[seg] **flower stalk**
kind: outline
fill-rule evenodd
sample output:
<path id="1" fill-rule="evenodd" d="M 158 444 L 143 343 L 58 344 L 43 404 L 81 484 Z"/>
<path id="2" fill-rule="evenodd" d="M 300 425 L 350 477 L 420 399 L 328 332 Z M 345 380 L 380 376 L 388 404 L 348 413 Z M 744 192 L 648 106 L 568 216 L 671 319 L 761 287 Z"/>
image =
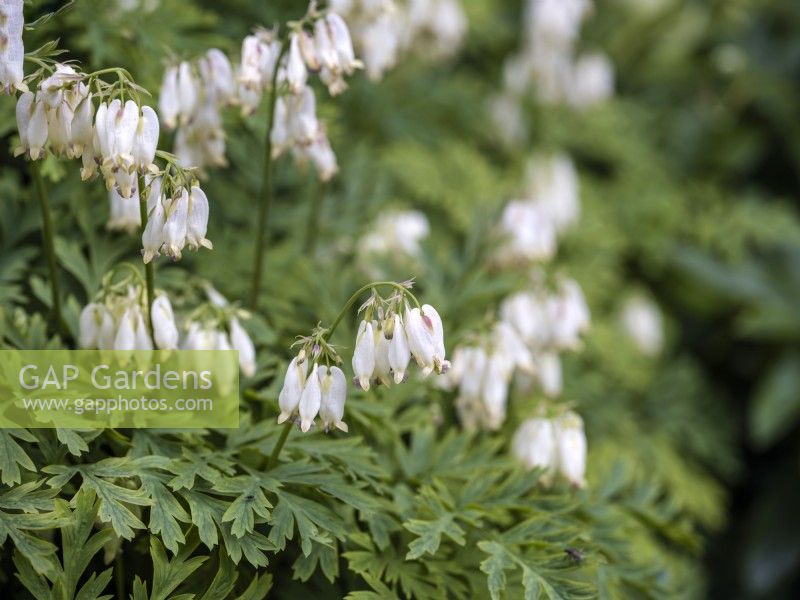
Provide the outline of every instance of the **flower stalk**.
<path id="1" fill-rule="evenodd" d="M 275 117 L 275 110 L 278 92 L 278 66 L 289 47 L 288 38 L 283 41 L 276 63 L 276 67 L 273 72 L 269 91 L 267 123 L 264 145 L 264 154 L 262 170 L 262 183 L 258 199 L 259 208 L 251 292 L 250 303 L 251 308 L 257 308 L 258 296 L 260 291 L 264 257 L 266 248 L 270 211 L 273 197 L 272 180 L 272 164 L 273 160 L 272 133 Z"/>
<path id="2" fill-rule="evenodd" d="M 152 318 L 152 309 L 154 298 L 154 261 L 149 261 L 144 265 L 147 300 L 147 324 L 151 339 L 155 339 L 154 334 Z M 141 220 L 141 234 L 143 235 L 148 222 L 147 197 L 145 177 L 141 175 L 138 182 L 140 214 Z"/>
<path id="3" fill-rule="evenodd" d="M 61 310 L 61 299 L 56 256 L 54 246 L 54 234 L 51 211 L 48 198 L 42 177 L 40 164 L 36 161 L 30 161 L 31 171 L 36 191 L 40 204 L 42 216 L 42 226 L 43 246 L 48 266 L 52 301 L 52 314 L 59 332 L 65 335 L 68 331 Z"/>

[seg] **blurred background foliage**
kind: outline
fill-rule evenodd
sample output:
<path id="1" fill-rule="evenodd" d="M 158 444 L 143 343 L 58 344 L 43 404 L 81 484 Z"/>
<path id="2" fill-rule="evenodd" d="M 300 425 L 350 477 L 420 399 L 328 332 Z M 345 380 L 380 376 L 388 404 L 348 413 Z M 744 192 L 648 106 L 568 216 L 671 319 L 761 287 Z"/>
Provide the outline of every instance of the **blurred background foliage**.
<path id="1" fill-rule="evenodd" d="M 574 158 L 581 177 L 582 221 L 561 245 L 555 266 L 580 282 L 592 307 L 593 321 L 584 352 L 565 359 L 565 396 L 587 420 L 590 492 L 538 498 L 542 511 L 559 506 L 550 528 L 540 524 L 515 533 L 507 522 L 491 543 L 471 532 L 465 547 L 444 536 L 439 554 L 400 568 L 407 549 L 386 523 L 370 523 L 371 534 L 354 534 L 342 548 L 343 584 L 335 588 L 317 571 L 310 584 L 334 597 L 345 591 L 396 585 L 418 597 L 434 597 L 437 584 L 462 598 L 468 589 L 486 589 L 478 565 L 491 556 L 487 571 L 509 574 L 508 597 L 520 597 L 520 575 L 505 570 L 517 535 L 556 540 L 542 572 L 558 572 L 570 558 L 552 554 L 564 538 L 588 547 L 587 569 L 608 569 L 606 597 L 792 598 L 800 582 L 799 452 L 800 408 L 800 244 L 797 193 L 800 177 L 800 5 L 794 0 L 613 0 L 601 1 L 584 29 L 581 45 L 608 51 L 616 69 L 617 98 L 581 113 L 561 107 L 525 106 L 531 123 L 527 148 L 503 145 L 487 115 L 487 100 L 500 86 L 502 60 L 519 45 L 521 3 L 504 0 L 464 0 L 471 28 L 462 52 L 445 63 L 408 56 L 377 85 L 358 76 L 342 98 L 319 100 L 342 171 L 330 185 L 319 184 L 284 158 L 277 164 L 277 197 L 267 258 L 265 312 L 250 324 L 261 347 L 259 379 L 264 399 L 274 395 L 292 337 L 332 318 L 349 293 L 369 277 L 351 260 L 356 240 L 388 206 L 421 208 L 433 224 L 420 266 L 383 265 L 398 280 L 415 274 L 425 299 L 447 316 L 448 348 L 483 322 L 489 308 L 520 284 L 483 266 L 487 231 L 505 202 L 520 190 L 525 161 L 533 150 L 564 150 Z M 306 10 L 303 1 L 160 0 L 149 10 L 124 10 L 109 0 L 77 0 L 64 14 L 25 37 L 31 49 L 54 37 L 89 69 L 121 65 L 155 95 L 167 56 L 193 58 L 214 45 L 236 57 L 241 40 L 255 25 L 285 22 Z M 512 401 L 513 416 L 501 432 L 465 448 L 432 424 L 431 403 L 452 424 L 452 403 L 440 393 L 411 386 L 382 393 L 378 404 L 357 395 L 347 406 L 377 455 L 351 459 L 380 465 L 392 478 L 389 499 L 402 518 L 433 519 L 489 491 L 469 489 L 471 473 L 510 473 L 504 442 L 531 407 Z M 246 296 L 264 121 L 263 109 L 251 119 L 226 112 L 229 167 L 212 172 L 204 185 L 212 204 L 209 236 L 216 249 L 158 269 L 159 285 L 180 287 L 189 272 L 205 277 L 232 299 Z M 37 231 L 38 216 L 22 163 L 6 152 L 0 154 L 0 303 L 5 343 L 29 347 L 53 346 L 43 319 L 49 300 Z M 111 264 L 137 253 L 137 241 L 104 231 L 108 202 L 101 184 L 82 185 L 76 172 L 51 158 L 45 164 L 60 236 L 57 243 L 71 324 Z M 668 347 L 658 359 L 645 358 L 621 335 L 617 318 L 623 298 L 644 289 L 665 313 Z M 278 598 L 299 593 L 289 568 L 299 551 L 296 539 L 272 566 Z M 557 590 L 566 597 L 594 597 L 578 567 Z M 10 149 L 14 135 L 13 102 L 0 101 L 0 133 Z M 442 582 L 455 563 L 468 565 L 477 581 Z M 60 3 L 37 1 L 27 11 L 44 13 Z M 295 439 L 287 448 L 296 457 L 311 451 Z M 459 474 L 449 473 L 448 451 L 460 457 Z M 438 494 L 459 496 L 450 508 L 437 504 Z M 393 544 L 380 545 L 381 526 L 392 531 Z M 273 405 L 254 408 L 272 419 Z M 370 424 L 384 427 L 369 440 Z"/>

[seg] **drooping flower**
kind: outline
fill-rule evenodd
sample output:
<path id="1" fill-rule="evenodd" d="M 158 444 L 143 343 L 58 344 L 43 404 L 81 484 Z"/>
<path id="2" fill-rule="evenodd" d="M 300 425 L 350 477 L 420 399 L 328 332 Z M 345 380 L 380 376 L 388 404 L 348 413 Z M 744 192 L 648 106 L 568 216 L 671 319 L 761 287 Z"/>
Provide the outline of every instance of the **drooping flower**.
<path id="1" fill-rule="evenodd" d="M 88 349 L 97 348 L 102 326 L 104 321 L 108 314 L 106 307 L 102 303 L 91 302 L 82 309 L 79 319 L 79 343 L 81 348 Z"/>
<path id="2" fill-rule="evenodd" d="M 35 99 L 34 93 L 28 91 L 20 95 L 16 107 L 16 118 L 21 144 L 14 152 L 15 156 L 27 153 L 33 161 L 43 156 L 48 133 L 47 120 L 44 103 Z"/>
<path id="3" fill-rule="evenodd" d="M 161 253 L 165 253 L 174 260 L 179 260 L 185 247 L 196 250 L 202 247 L 212 249 L 213 245 L 206 237 L 209 209 L 207 195 L 197 186 L 192 186 L 190 193 L 185 187 L 177 190 L 172 198 L 168 199 L 161 191 L 160 184 L 157 193 L 155 184 L 148 199 L 149 219 L 142 237 L 144 263 L 148 262 Z"/>
<path id="4" fill-rule="evenodd" d="M 358 386 L 365 391 L 370 389 L 370 383 L 375 366 L 375 340 L 371 323 L 363 319 L 359 325 L 352 361 L 353 370 L 355 375 L 354 379 Z"/>
<path id="5" fill-rule="evenodd" d="M 664 343 L 664 334 L 662 314 L 657 305 L 651 300 L 639 294 L 630 297 L 623 306 L 620 318 L 623 329 L 628 337 L 632 340 L 638 349 L 646 356 L 656 356 L 661 350 Z"/>
<path id="6" fill-rule="evenodd" d="M 243 374 L 248 377 L 252 377 L 256 371 L 256 353 L 254 344 L 247 331 L 243 328 L 238 319 L 234 317 L 230 322 L 230 337 L 232 348 L 238 351 L 239 357 L 239 363 Z"/>
<path id="7" fill-rule="evenodd" d="M 172 307 L 168 297 L 164 294 L 159 294 L 154 300 L 151 309 L 151 315 L 155 345 L 160 349 L 169 350 L 178 349 L 179 335 Z"/>
<path id="8" fill-rule="evenodd" d="M 382 212 L 359 242 L 359 252 L 364 255 L 375 254 L 397 254 L 414 257 L 419 256 L 421 251 L 421 242 L 429 235 L 430 227 L 427 217 L 420 211 L 408 210 L 410 211 L 390 211 Z"/>
<path id="9" fill-rule="evenodd" d="M 295 416 L 297 411 L 306 382 L 306 378 L 308 363 L 303 357 L 298 356 L 292 359 L 286 371 L 282 388 L 279 394 L 278 402 L 281 411 L 278 419 L 278 423 L 282 423 Z"/>
<path id="10" fill-rule="evenodd" d="M 141 225 L 141 216 L 139 202 L 137 195 L 137 183 L 134 181 L 131 197 L 126 198 L 121 195 L 115 186 L 108 192 L 110 207 L 110 214 L 106 226 L 107 229 L 112 231 L 119 230 L 125 231 L 130 234 L 136 232 Z"/>
<path id="11" fill-rule="evenodd" d="M 399 315 L 396 314 L 392 317 L 393 321 L 393 334 L 391 340 L 389 340 L 388 357 L 388 361 L 393 374 L 394 383 L 399 384 L 403 382 L 411 357 L 408 341 L 402 321 Z"/>
<path id="12" fill-rule="evenodd" d="M 543 481 L 546 485 L 550 483 L 558 465 L 558 447 L 556 435 L 556 430 L 551 419 L 544 418 L 532 418 L 522 423 L 514 436 L 512 443 L 512 450 L 517 459 L 528 469 L 544 469 Z"/>
<path id="13" fill-rule="evenodd" d="M 321 403 L 319 413 L 324 431 L 328 432 L 331 427 L 335 427 L 344 432 L 348 432 L 348 426 L 343 420 L 347 389 L 346 378 L 342 370 L 334 366 L 329 368 L 321 367 Z"/>
<path id="14" fill-rule="evenodd" d="M 320 382 L 320 367 L 315 364 L 312 369 L 307 379 L 300 398 L 298 409 L 299 409 L 300 423 L 301 431 L 306 432 L 309 430 L 321 408 L 322 394 Z"/>
<path id="15" fill-rule="evenodd" d="M 555 427 L 558 449 L 558 471 L 563 476 L 575 487 L 585 487 L 586 483 L 585 478 L 587 454 L 587 442 L 582 418 L 577 414 L 571 411 L 560 416 L 555 422 Z"/>

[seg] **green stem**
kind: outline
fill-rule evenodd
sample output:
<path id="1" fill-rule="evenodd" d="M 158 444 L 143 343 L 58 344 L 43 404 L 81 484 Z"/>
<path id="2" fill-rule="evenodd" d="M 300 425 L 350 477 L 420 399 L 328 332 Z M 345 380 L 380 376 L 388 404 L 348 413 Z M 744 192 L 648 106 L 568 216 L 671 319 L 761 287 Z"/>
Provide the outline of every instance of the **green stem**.
<path id="1" fill-rule="evenodd" d="M 383 281 L 379 282 L 374 282 L 364 285 L 355 292 L 351 296 L 340 311 L 327 333 L 327 339 L 330 339 L 333 333 L 344 317 L 347 312 L 363 293 L 372 288 L 380 286 L 388 286 L 393 287 L 401 291 L 405 295 L 411 298 L 417 307 L 420 307 L 419 301 L 413 293 L 405 287 L 393 281 Z"/>
<path id="2" fill-rule="evenodd" d="M 114 572 L 117 597 L 120 600 L 125 600 L 125 577 L 124 562 L 122 548 L 118 548 L 115 559 Z"/>
<path id="3" fill-rule="evenodd" d="M 255 249 L 250 305 L 253 309 L 257 308 L 258 296 L 260 291 L 264 257 L 266 249 L 268 223 L 273 194 L 271 177 L 272 173 L 272 145 L 271 134 L 274 123 L 274 116 L 277 97 L 277 79 L 280 63 L 288 48 L 288 37 L 283 43 L 276 61 L 268 97 L 268 107 L 267 124 L 264 145 L 264 153 L 262 171 L 262 182 L 258 200 L 259 207 L 256 244 Z"/>
<path id="4" fill-rule="evenodd" d="M 147 300 L 147 317 L 148 329 L 151 337 L 154 341 L 154 335 L 151 310 L 154 298 L 154 263 L 152 260 L 144 265 L 145 271 L 145 276 Z M 138 183 L 141 224 L 140 230 L 143 235 L 148 220 L 147 205 L 147 195 L 145 189 L 145 179 L 143 175 L 139 177 Z"/>
<path id="5" fill-rule="evenodd" d="M 269 470 L 273 468 L 276 464 L 281 451 L 286 442 L 295 422 L 291 419 L 286 422 L 279 438 L 267 462 L 266 469 Z"/>
<path id="6" fill-rule="evenodd" d="M 53 318 L 55 319 L 57 328 L 60 333 L 64 334 L 68 332 L 61 310 L 61 300 L 58 277 L 57 262 L 54 247 L 54 233 L 48 196 L 45 189 L 40 166 L 37 161 L 31 161 L 31 171 L 36 191 L 40 202 L 42 217 L 42 225 L 43 245 L 48 265 L 49 277 L 51 286 L 52 308 Z"/>
<path id="7" fill-rule="evenodd" d="M 317 237 L 316 233 L 318 229 L 319 221 L 319 215 L 321 208 L 325 188 L 317 183 L 310 184 L 311 192 L 311 201 L 309 205 L 309 212 L 307 220 L 304 248 L 305 253 L 309 255 L 313 253 L 315 249 L 315 244 Z"/>

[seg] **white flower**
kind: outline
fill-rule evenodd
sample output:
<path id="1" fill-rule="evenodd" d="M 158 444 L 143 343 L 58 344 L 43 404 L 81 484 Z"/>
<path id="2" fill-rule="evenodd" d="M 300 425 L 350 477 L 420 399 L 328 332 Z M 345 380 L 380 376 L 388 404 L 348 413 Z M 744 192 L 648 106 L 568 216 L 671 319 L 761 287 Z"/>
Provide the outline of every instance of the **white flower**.
<path id="1" fill-rule="evenodd" d="M 575 413 L 570 411 L 559 417 L 555 422 L 555 426 L 558 450 L 558 470 L 571 484 L 577 487 L 584 487 L 586 483 L 585 479 L 587 452 L 587 442 L 581 417 Z"/>
<path id="2" fill-rule="evenodd" d="M 180 105 L 177 88 L 178 74 L 178 66 L 171 66 L 166 69 L 162 82 L 159 97 L 159 112 L 167 129 L 173 129 L 177 124 L 178 117 L 180 110 Z"/>
<path id="3" fill-rule="evenodd" d="M 227 351 L 232 350 L 230 339 L 227 333 L 223 330 L 215 330 L 215 340 L 214 349 L 217 350 Z"/>
<path id="4" fill-rule="evenodd" d="M 349 75 L 362 66 L 360 61 L 356 60 L 352 42 L 349 30 L 344 20 L 339 15 L 334 12 L 329 12 L 325 18 L 326 23 L 329 31 L 331 42 L 335 50 L 337 57 L 337 63 L 336 67 L 340 69 L 345 73 Z"/>
<path id="5" fill-rule="evenodd" d="M 139 199 L 137 193 L 137 185 L 133 185 L 131 197 L 126 198 L 121 195 L 115 186 L 108 192 L 110 207 L 110 215 L 106 225 L 107 229 L 112 230 L 122 230 L 129 233 L 133 233 L 138 230 L 141 225 L 141 216 L 139 203 Z"/>
<path id="6" fill-rule="evenodd" d="M 359 245 L 360 252 L 364 254 L 381 254 L 396 253 L 408 256 L 419 256 L 421 252 L 420 243 L 429 235 L 430 227 L 427 217 L 420 211 L 408 210 L 410 211 L 390 211 L 382 212 L 370 228 L 369 232 L 360 240 Z"/>
<path id="7" fill-rule="evenodd" d="M 217 331 L 193 321 L 188 323 L 188 329 L 186 337 L 183 344 L 183 348 L 187 350 L 213 350 L 218 349 L 218 340 Z"/>
<path id="8" fill-rule="evenodd" d="M 153 350 L 153 342 L 150 336 L 144 315 L 141 309 L 138 306 L 133 309 L 132 313 L 134 322 L 134 345 L 136 350 Z"/>
<path id="9" fill-rule="evenodd" d="M 535 367 L 534 360 L 531 352 L 525 345 L 513 327 L 505 322 L 501 321 L 495 324 L 494 331 L 494 342 L 496 346 L 496 351 L 502 353 L 513 367 L 529 373 L 535 372 Z"/>
<path id="10" fill-rule="evenodd" d="M 487 429 L 494 430 L 500 428 L 506 417 L 509 382 L 511 374 L 508 363 L 502 353 L 493 353 L 488 358 L 482 380 L 481 396 L 485 410 L 485 420 L 483 424 Z"/>
<path id="11" fill-rule="evenodd" d="M 297 33 L 299 50 L 301 56 L 305 64 L 310 70 L 315 71 L 320 70 L 320 63 L 314 43 L 314 39 L 307 31 L 303 30 Z"/>
<path id="12" fill-rule="evenodd" d="M 161 232 L 161 242 L 163 246 L 163 251 L 174 260 L 180 259 L 182 255 L 182 250 L 188 245 L 190 249 L 197 250 L 200 246 L 210 249 L 214 246 L 205 237 L 209 212 L 208 201 L 204 192 L 198 186 L 193 186 L 190 193 L 185 188 L 181 188 L 164 209 L 166 215 Z M 157 234 L 157 226 L 160 221 L 157 204 L 155 210 L 153 227 L 148 236 L 146 241 L 143 236 L 145 262 L 158 254 L 159 250 L 155 249 L 159 241 Z M 147 226 L 144 233 L 148 233 Z"/>
<path id="13" fill-rule="evenodd" d="M 561 282 L 559 294 L 548 299 L 548 310 L 551 326 L 551 344 L 557 349 L 578 349 L 581 345 L 580 335 L 588 330 L 590 323 L 590 312 L 581 288 L 573 279 L 566 279 Z"/>
<path id="14" fill-rule="evenodd" d="M 190 63 L 184 61 L 179 64 L 177 78 L 177 94 L 179 106 L 179 115 L 182 122 L 188 120 L 194 112 L 199 99 L 199 86 Z"/>
<path id="15" fill-rule="evenodd" d="M 391 340 L 389 340 L 388 357 L 388 361 L 392 371 L 395 383 L 399 384 L 404 380 L 405 376 L 411 356 L 407 338 L 402 320 L 398 314 L 393 315 L 393 331 Z"/>
<path id="16" fill-rule="evenodd" d="M 96 343 L 96 348 L 100 350 L 112 350 L 114 347 L 114 343 L 116 335 L 116 326 L 112 315 L 107 309 L 101 313 L 101 320 Z"/>
<path id="17" fill-rule="evenodd" d="M 544 418 L 532 418 L 522 423 L 515 434 L 512 443 L 512 453 L 529 469 L 541 469 L 545 471 L 543 479 L 545 483 L 549 484 L 556 470 L 558 463 L 558 448 L 556 436 L 556 430 L 551 420 Z"/>
<path id="18" fill-rule="evenodd" d="M 18 99 L 16 107 L 16 118 L 21 144 L 14 152 L 16 156 L 27 152 L 33 161 L 43 156 L 44 148 L 47 141 L 48 130 L 45 106 L 43 101 L 36 99 L 32 92 L 24 92 Z"/>
<path id="19" fill-rule="evenodd" d="M 614 95 L 614 67 L 606 55 L 599 53 L 592 53 L 580 57 L 576 62 L 573 67 L 568 95 L 570 102 L 575 106 L 583 108 L 604 102 Z"/>
<path id="20" fill-rule="evenodd" d="M 301 357 L 294 357 L 287 368 L 282 389 L 279 395 L 278 401 L 281 412 L 278 418 L 278 423 L 282 423 L 295 415 L 297 410 L 306 381 L 306 377 L 308 362 Z"/>
<path id="21" fill-rule="evenodd" d="M 464 398 L 477 399 L 481 397 L 485 372 L 488 361 L 488 357 L 484 349 L 479 347 L 467 347 L 461 349 L 460 355 L 454 365 L 460 375 L 459 395 Z"/>
<path id="22" fill-rule="evenodd" d="M 113 349 L 119 351 L 136 350 L 136 340 L 135 331 L 136 323 L 135 314 L 132 308 L 126 308 L 121 316 L 117 329 L 113 344 Z"/>
<path id="23" fill-rule="evenodd" d="M 256 371 L 256 356 L 255 347 L 247 331 L 242 327 L 237 318 L 233 317 L 230 322 L 230 336 L 232 348 L 238 351 L 240 368 L 245 376 L 252 377 Z"/>
<path id="24" fill-rule="evenodd" d="M 320 368 L 315 363 L 307 380 L 302 392 L 299 403 L 299 414 L 301 421 L 300 425 L 302 432 L 308 432 L 321 407 L 322 394 L 321 389 L 319 372 Z"/>
<path id="25" fill-rule="evenodd" d="M 191 249 L 198 249 L 203 246 L 208 249 L 212 249 L 213 245 L 205 236 L 207 231 L 207 227 L 209 214 L 209 204 L 206 194 L 197 186 L 193 186 L 189 195 L 189 209 L 187 227 L 186 242 Z"/>
<path id="26" fill-rule="evenodd" d="M 173 350 L 178 348 L 179 336 L 172 307 L 168 297 L 163 294 L 159 294 L 153 301 L 151 309 L 151 316 L 155 345 L 160 349 Z"/>
<path id="27" fill-rule="evenodd" d="M 540 208 L 552 223 L 558 233 L 563 233 L 575 224 L 579 220 L 581 209 L 580 204 L 579 179 L 573 162 L 567 154 L 556 154 L 550 156 L 540 155 L 534 156 L 528 163 L 526 178 L 528 182 L 526 196 L 530 202 Z"/>
<path id="28" fill-rule="evenodd" d="M 305 87 L 308 74 L 305 62 L 301 53 L 300 42 L 300 34 L 294 32 L 290 37 L 289 47 L 286 62 L 286 79 L 291 93 L 297 94 Z"/>
<path id="29" fill-rule="evenodd" d="M 527 200 L 513 200 L 506 205 L 501 218 L 500 229 L 507 239 L 505 246 L 501 247 L 501 261 L 506 262 L 531 261 L 548 261 L 555 255 L 557 238 L 555 225 L 545 210 L 541 206 Z"/>
<path id="30" fill-rule="evenodd" d="M 626 335 L 630 338 L 643 354 L 647 356 L 656 356 L 661 350 L 664 343 L 664 332 L 661 312 L 656 304 L 642 295 L 631 296 L 625 303 L 621 315 L 621 322 Z"/>
<path id="31" fill-rule="evenodd" d="M 421 315 L 424 323 L 430 332 L 434 348 L 433 358 L 434 368 L 437 374 L 446 373 L 450 367 L 450 362 L 445 359 L 446 352 L 444 342 L 444 334 L 442 321 L 440 316 L 436 309 L 430 305 L 426 304 L 421 307 Z"/>
<path id="32" fill-rule="evenodd" d="M 142 253 L 144 264 L 148 263 L 154 258 L 159 255 L 164 242 L 163 233 L 166 218 L 162 195 L 161 194 L 161 178 L 157 177 L 151 183 L 151 190 L 147 200 L 148 221 L 142 236 Z"/>
<path id="33" fill-rule="evenodd" d="M 131 197 L 136 178 L 136 167 L 133 154 L 133 147 L 140 118 L 140 107 L 130 99 L 124 105 L 116 98 L 110 103 L 103 103 L 99 106 L 95 116 L 95 126 L 96 142 L 94 150 L 102 160 L 100 168 L 109 191 L 115 184 L 123 198 Z"/>
<path id="34" fill-rule="evenodd" d="M 79 343 L 81 348 L 88 349 L 97 348 L 101 331 L 101 327 L 108 312 L 103 304 L 93 302 L 86 305 L 80 313 L 79 322 Z"/>
<path id="35" fill-rule="evenodd" d="M 86 95 L 77 106 L 71 124 L 71 152 L 73 157 L 79 158 L 83 156 L 85 148 L 89 152 L 91 159 L 91 151 L 94 132 L 93 122 L 94 114 L 94 106 L 91 93 Z"/>
<path id="36" fill-rule="evenodd" d="M 185 246 L 187 233 L 189 210 L 189 193 L 185 188 L 181 188 L 175 197 L 173 197 L 167 210 L 167 215 L 163 229 L 163 238 L 164 250 L 173 260 L 177 260 L 181 258 L 181 251 Z"/>
<path id="37" fill-rule="evenodd" d="M 375 341 L 373 331 L 372 324 L 363 319 L 359 326 L 352 361 L 352 365 L 355 376 L 355 383 L 365 391 L 370 389 L 370 382 L 375 366 Z"/>
<path id="38" fill-rule="evenodd" d="M 374 344 L 375 350 L 375 365 L 372 378 L 378 381 L 384 385 L 390 385 L 392 380 L 391 371 L 391 366 L 389 358 L 390 342 L 386 337 L 383 329 L 379 326 L 378 322 L 373 320 L 372 323 L 373 335 L 375 340 Z"/>
<path id="39" fill-rule="evenodd" d="M 346 378 L 342 370 L 334 366 L 326 370 L 325 367 L 320 367 L 321 373 L 321 403 L 319 413 L 324 431 L 328 432 L 331 427 L 335 427 L 347 433 L 349 427 L 343 421 L 344 409 L 347 390 Z"/>
<path id="40" fill-rule="evenodd" d="M 138 119 L 134 137 L 132 150 L 133 162 L 138 171 L 141 173 L 151 169 L 154 161 L 158 143 L 159 135 L 159 122 L 155 112 L 150 106 L 141 106 L 141 114 Z"/>
<path id="41" fill-rule="evenodd" d="M 338 165 L 336 156 L 331 146 L 324 129 L 321 125 L 315 136 L 309 145 L 301 147 L 294 147 L 295 155 L 301 165 L 306 159 L 313 164 L 318 174 L 320 181 L 327 182 L 338 172 Z"/>
<path id="42" fill-rule="evenodd" d="M 563 385 L 563 379 L 561 361 L 559 355 L 554 352 L 544 352 L 536 356 L 536 366 L 537 370 L 536 375 L 539 384 L 544 394 L 549 397 L 557 397 L 562 393 Z"/>
<path id="43" fill-rule="evenodd" d="M 406 334 L 410 351 L 416 362 L 423 369 L 423 375 L 429 375 L 434 369 L 434 357 L 435 349 L 432 331 L 432 327 L 425 323 L 421 312 L 419 308 L 415 308 L 411 309 L 407 307 L 403 320 Z"/>
<path id="44" fill-rule="evenodd" d="M 507 297 L 501 304 L 500 311 L 501 319 L 512 326 L 522 340 L 529 348 L 536 349 L 548 344 L 550 340 L 550 316 L 547 310 L 547 300 L 537 292 L 520 292 Z"/>
<path id="45" fill-rule="evenodd" d="M 0 93 L 10 94 L 13 88 L 24 89 L 23 78 L 24 45 L 22 37 L 24 21 L 23 8 L 23 0 L 5 0 L 0 7 Z"/>
<path id="46" fill-rule="evenodd" d="M 207 99 L 218 105 L 231 103 L 235 97 L 236 91 L 236 85 L 232 66 L 227 56 L 220 49 L 212 48 L 198 61 L 198 66 L 204 86 L 204 92 Z"/>

